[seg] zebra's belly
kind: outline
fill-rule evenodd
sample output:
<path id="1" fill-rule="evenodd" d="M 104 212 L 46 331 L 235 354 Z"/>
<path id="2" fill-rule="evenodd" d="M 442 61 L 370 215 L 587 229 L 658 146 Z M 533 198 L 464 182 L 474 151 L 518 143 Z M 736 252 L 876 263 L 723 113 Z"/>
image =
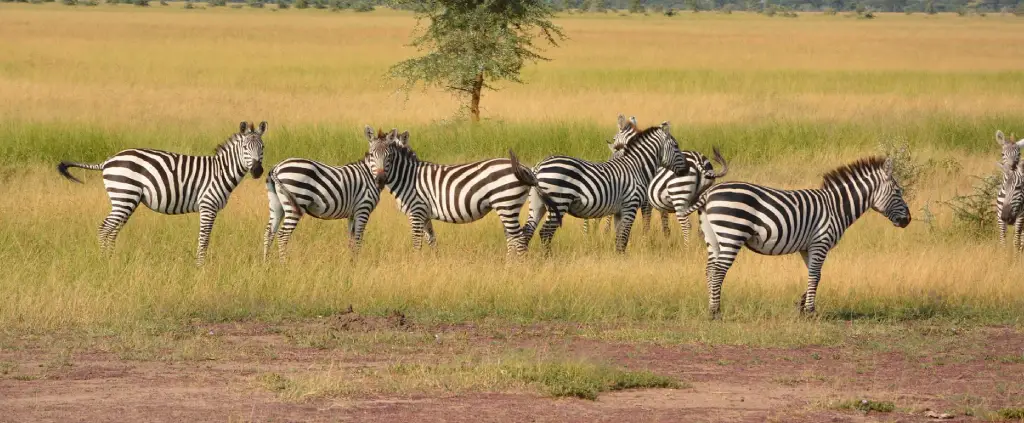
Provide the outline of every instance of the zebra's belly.
<path id="1" fill-rule="evenodd" d="M 756 234 L 748 239 L 745 244 L 750 250 L 763 255 L 784 255 L 796 253 L 804 249 L 806 243 L 800 242 L 787 242 L 776 237 L 772 237 L 768 239 L 761 239 L 762 235 Z"/>

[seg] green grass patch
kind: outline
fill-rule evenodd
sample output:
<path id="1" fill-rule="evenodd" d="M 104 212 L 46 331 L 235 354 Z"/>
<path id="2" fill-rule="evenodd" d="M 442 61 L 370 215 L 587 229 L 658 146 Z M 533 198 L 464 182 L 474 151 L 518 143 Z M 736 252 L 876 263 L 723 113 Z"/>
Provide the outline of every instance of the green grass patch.
<path id="1" fill-rule="evenodd" d="M 832 404 L 830 408 L 842 410 L 854 410 L 864 412 L 869 412 L 873 411 L 878 412 L 883 412 L 887 413 L 895 410 L 895 403 L 888 401 L 877 401 L 865 399 L 848 399 L 846 400 L 842 400 Z"/>
<path id="2" fill-rule="evenodd" d="M 1024 407 L 1009 407 L 997 410 L 997 415 L 1002 418 L 1008 420 L 1024 420 Z"/>

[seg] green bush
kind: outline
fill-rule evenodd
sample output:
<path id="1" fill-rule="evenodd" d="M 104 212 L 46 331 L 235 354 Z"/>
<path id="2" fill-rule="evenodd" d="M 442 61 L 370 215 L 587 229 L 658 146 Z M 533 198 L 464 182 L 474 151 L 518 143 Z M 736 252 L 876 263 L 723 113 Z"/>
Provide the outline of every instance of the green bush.
<path id="1" fill-rule="evenodd" d="M 207 4 L 211 7 L 222 7 L 227 5 L 226 0 L 209 0 Z"/>
<path id="2" fill-rule="evenodd" d="M 836 9 L 829 7 L 825 7 L 827 8 L 823 9 L 823 13 L 826 15 L 833 16 L 837 14 L 837 13 Z"/>
<path id="3" fill-rule="evenodd" d="M 374 6 L 368 2 L 364 1 L 358 4 L 354 7 L 354 11 L 357 12 L 371 12 L 375 10 Z"/>
<path id="4" fill-rule="evenodd" d="M 264 4 L 262 0 L 249 0 L 248 5 L 252 8 L 263 8 Z"/>
<path id="5" fill-rule="evenodd" d="M 61 0 L 62 4 L 69 6 L 75 6 L 78 4 L 77 1 L 78 0 Z"/>
<path id="6" fill-rule="evenodd" d="M 1022 2 L 1019 2 L 1014 10 L 1014 14 L 1019 17 L 1024 15 L 1024 1 L 1020 1 Z"/>
<path id="7" fill-rule="evenodd" d="M 192 1 L 186 1 L 183 7 L 185 9 L 194 9 L 195 7 Z M 161 3 L 164 3 L 162 0 Z"/>
<path id="8" fill-rule="evenodd" d="M 290 6 L 286 1 L 282 0 L 278 0 L 277 3 L 277 9 L 288 9 Z"/>
<path id="9" fill-rule="evenodd" d="M 132 0 L 132 4 L 139 7 L 148 7 L 150 6 L 149 1 L 150 0 Z"/>
<path id="10" fill-rule="evenodd" d="M 308 0 L 295 0 L 294 6 L 298 9 L 305 9 L 309 7 L 309 4 Z"/>

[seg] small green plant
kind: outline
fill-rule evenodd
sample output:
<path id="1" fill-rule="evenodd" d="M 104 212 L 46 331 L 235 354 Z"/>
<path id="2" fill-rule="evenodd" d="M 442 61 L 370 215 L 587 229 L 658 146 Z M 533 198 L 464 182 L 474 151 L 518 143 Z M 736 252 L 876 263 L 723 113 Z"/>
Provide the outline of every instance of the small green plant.
<path id="1" fill-rule="evenodd" d="M 997 413 L 1002 419 L 1009 420 L 1024 420 L 1024 407 L 1012 407 L 1008 408 L 1004 408 L 1000 409 Z"/>
<path id="2" fill-rule="evenodd" d="M 670 7 L 664 11 L 664 15 L 668 17 L 671 17 L 676 15 L 676 13 L 674 9 Z"/>
<path id="3" fill-rule="evenodd" d="M 903 196 L 906 202 L 911 202 L 916 192 L 916 187 L 922 175 L 926 170 L 926 166 L 918 162 L 911 152 L 908 139 L 902 135 L 880 140 L 878 149 L 882 155 L 893 160 L 893 174 L 896 180 L 903 189 Z"/>
<path id="4" fill-rule="evenodd" d="M 895 410 L 895 406 L 893 402 L 885 401 L 876 401 L 865 399 L 860 399 L 858 400 L 845 400 L 834 404 L 832 408 L 850 410 L 855 410 L 867 413 L 872 411 L 879 412 L 883 412 L 887 413 Z"/>

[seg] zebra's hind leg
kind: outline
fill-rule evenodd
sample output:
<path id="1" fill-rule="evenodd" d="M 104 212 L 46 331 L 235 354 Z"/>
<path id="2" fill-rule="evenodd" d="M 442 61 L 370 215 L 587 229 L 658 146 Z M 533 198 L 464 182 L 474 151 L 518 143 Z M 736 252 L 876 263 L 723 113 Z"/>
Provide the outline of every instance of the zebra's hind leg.
<path id="1" fill-rule="evenodd" d="M 659 211 L 661 222 L 663 235 L 667 238 L 671 237 L 671 232 L 669 222 L 669 213 L 664 211 Z M 688 232 L 684 231 L 684 239 L 687 239 L 687 233 Z M 687 219 L 687 226 L 689 223 Z"/>
<path id="2" fill-rule="evenodd" d="M 215 220 L 217 216 L 217 210 L 208 206 L 200 205 L 200 225 L 197 250 L 196 266 L 203 266 L 205 262 L 210 237 Z"/>
<path id="3" fill-rule="evenodd" d="M 101 224 L 98 230 L 98 237 L 100 246 L 101 254 L 105 256 L 111 255 L 114 249 L 116 243 L 116 239 L 120 231 L 134 212 L 138 205 L 137 201 L 118 199 L 111 199 L 112 207 L 111 211 Z"/>
<path id="4" fill-rule="evenodd" d="M 700 221 L 707 247 L 708 254 L 706 264 L 706 279 L 709 295 L 709 313 L 712 320 L 720 319 L 721 294 L 722 286 L 727 272 L 733 263 L 743 241 L 738 241 L 738 244 L 722 244 L 720 240 L 706 216 L 700 215 Z"/>
<path id="5" fill-rule="evenodd" d="M 274 238 L 281 225 L 284 215 L 284 210 L 278 201 L 275 205 L 276 194 L 272 193 L 268 194 L 275 197 L 271 199 L 268 223 L 264 233 L 263 258 L 264 262 L 268 261 L 269 251 L 273 243 Z"/>
<path id="6" fill-rule="evenodd" d="M 807 288 L 800 301 L 801 313 L 809 314 L 813 314 L 815 310 L 816 289 L 820 280 L 821 268 L 828 251 L 827 248 L 813 246 L 806 251 L 801 251 L 800 253 L 808 270 L 808 283 Z"/>
<path id="7" fill-rule="evenodd" d="M 640 206 L 640 210 L 642 214 L 643 226 L 643 234 L 645 235 L 649 233 L 652 218 L 653 208 L 652 204 L 648 201 L 644 201 Z"/>
<path id="8" fill-rule="evenodd" d="M 549 256 L 551 252 L 551 242 L 555 233 L 562 223 L 563 214 L 552 210 L 544 224 L 540 230 L 540 239 L 546 256 Z"/>
<path id="9" fill-rule="evenodd" d="M 506 245 L 507 249 L 506 258 L 510 258 L 514 256 L 521 256 L 526 253 L 528 244 L 524 237 L 523 230 L 519 222 L 519 208 L 506 209 L 502 208 L 496 208 L 495 210 L 502 223 L 506 239 Z"/>
<path id="10" fill-rule="evenodd" d="M 609 215 L 603 218 L 599 218 L 598 220 L 599 226 L 602 221 L 606 222 L 606 225 L 604 231 L 605 234 L 609 233 L 613 227 L 614 226 L 613 217 L 612 215 Z"/>
<path id="11" fill-rule="evenodd" d="M 279 259 L 283 264 L 286 260 L 287 254 L 287 248 L 291 237 L 301 219 L 302 215 L 301 211 L 297 210 L 293 210 L 289 208 L 285 208 L 283 217 L 280 224 L 280 227 L 277 232 L 277 238 Z"/>

